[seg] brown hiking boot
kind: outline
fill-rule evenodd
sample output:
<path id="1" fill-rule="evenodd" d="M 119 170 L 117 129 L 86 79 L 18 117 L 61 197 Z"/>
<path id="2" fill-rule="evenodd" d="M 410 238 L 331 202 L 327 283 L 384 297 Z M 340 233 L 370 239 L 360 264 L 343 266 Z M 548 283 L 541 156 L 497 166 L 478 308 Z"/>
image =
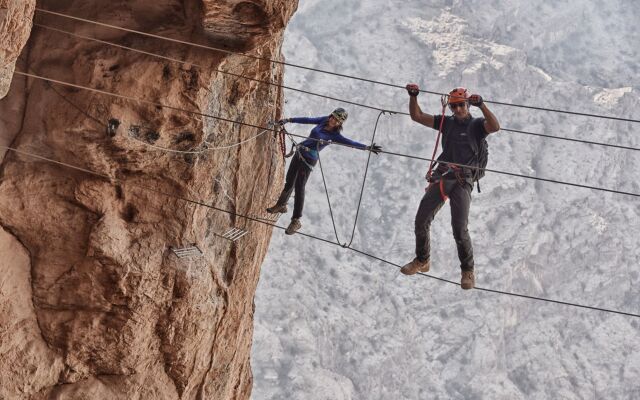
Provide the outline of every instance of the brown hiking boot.
<path id="1" fill-rule="evenodd" d="M 474 271 L 462 271 L 461 276 L 461 288 L 466 290 L 474 288 L 475 284 L 475 280 Z"/>
<path id="2" fill-rule="evenodd" d="M 290 223 L 288 227 L 286 228 L 285 232 L 288 236 L 293 234 L 300 229 L 302 225 L 299 219 L 297 218 L 293 218 Z"/>
<path id="3" fill-rule="evenodd" d="M 413 258 L 415 259 L 409 263 L 405 265 L 401 268 L 400 272 L 406 275 L 412 275 L 418 272 L 428 272 L 430 268 L 430 261 L 428 260 L 424 262 L 421 261 L 417 258 Z"/>
<path id="4" fill-rule="evenodd" d="M 266 209 L 267 212 L 273 214 L 281 213 L 282 214 L 286 213 L 288 211 L 286 203 L 285 205 L 277 205 L 277 204 L 273 206 Z"/>

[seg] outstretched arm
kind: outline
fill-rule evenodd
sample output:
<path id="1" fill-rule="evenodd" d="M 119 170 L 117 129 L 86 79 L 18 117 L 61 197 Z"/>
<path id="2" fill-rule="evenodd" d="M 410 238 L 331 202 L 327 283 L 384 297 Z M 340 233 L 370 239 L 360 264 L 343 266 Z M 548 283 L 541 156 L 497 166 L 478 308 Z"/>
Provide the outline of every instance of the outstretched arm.
<path id="1" fill-rule="evenodd" d="M 314 124 L 316 125 L 321 123 L 328 117 L 310 117 L 312 118 L 304 117 L 295 117 L 293 118 L 289 118 L 284 120 L 285 122 L 289 122 L 303 124 Z"/>
<path id="2" fill-rule="evenodd" d="M 406 88 L 410 96 L 409 105 L 409 109 L 410 115 L 412 120 L 433 129 L 434 121 L 434 116 L 423 112 L 422 111 L 417 101 L 417 96 L 419 92 L 419 88 L 417 84 L 407 84 Z"/>
<path id="3" fill-rule="evenodd" d="M 343 136 L 343 135 L 339 133 L 338 132 L 333 139 L 333 141 L 339 143 L 358 148 L 362 149 L 366 149 L 367 147 L 368 146 L 359 142 L 355 141 Z"/>
<path id="4" fill-rule="evenodd" d="M 469 103 L 479 108 L 482 112 L 485 119 L 484 123 L 484 127 L 488 134 L 496 132 L 500 129 L 500 125 L 495 115 L 491 112 L 487 106 L 483 101 L 482 96 L 474 94 L 469 97 Z"/>

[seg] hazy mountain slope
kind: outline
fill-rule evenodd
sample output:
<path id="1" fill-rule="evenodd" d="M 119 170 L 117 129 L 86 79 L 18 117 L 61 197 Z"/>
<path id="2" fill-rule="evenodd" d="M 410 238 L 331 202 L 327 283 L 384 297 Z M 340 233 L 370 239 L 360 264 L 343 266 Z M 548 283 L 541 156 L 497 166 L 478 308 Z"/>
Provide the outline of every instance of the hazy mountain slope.
<path id="1" fill-rule="evenodd" d="M 423 277 L 404 277 L 395 268 L 335 246 L 281 233 L 274 235 L 258 288 L 253 359 L 255 399 L 409 399 L 440 398 L 533 399 L 636 398 L 640 396 L 640 323 L 639 319 L 475 291 L 463 292 L 458 287 Z M 288 29 L 284 50 L 288 61 L 398 84 L 414 81 L 429 90 L 446 91 L 461 84 L 491 100 L 638 118 L 639 90 L 637 67 L 640 60 L 634 45 L 639 7 L 629 2 L 437 1 L 329 1 L 303 1 Z M 482 181 L 482 193 L 474 192 L 470 225 L 476 257 L 478 286 L 639 313 L 640 205 L 638 198 L 489 173 Z M 640 155 L 635 152 L 502 132 L 489 138 L 490 156 L 488 168 L 639 193 Z M 373 157 L 353 246 L 400 264 L 414 257 L 413 219 L 424 188 L 425 162 L 384 155 Z M 497 106 L 491 106 L 505 128 L 640 147 L 636 124 Z M 321 153 L 341 241 L 348 241 L 352 226 L 367 154 L 334 146 Z M 406 91 L 287 68 L 287 85 L 395 110 L 408 111 Z M 382 116 L 376 139 L 387 150 L 430 157 L 436 132 L 411 122 L 405 115 Z M 377 112 L 288 92 L 287 116 L 323 115 L 340 104 L 351 112 L 344 134 L 359 141 L 369 142 Z M 432 275 L 459 281 L 459 268 L 446 205 L 432 227 Z M 319 169 L 309 179 L 302 231 L 334 240 Z M 423 94 L 418 98 L 424 111 L 439 113 L 439 98 Z M 291 131 L 305 135 L 311 126 L 291 125 Z M 280 224 L 287 225 L 290 215 L 281 217 Z"/>

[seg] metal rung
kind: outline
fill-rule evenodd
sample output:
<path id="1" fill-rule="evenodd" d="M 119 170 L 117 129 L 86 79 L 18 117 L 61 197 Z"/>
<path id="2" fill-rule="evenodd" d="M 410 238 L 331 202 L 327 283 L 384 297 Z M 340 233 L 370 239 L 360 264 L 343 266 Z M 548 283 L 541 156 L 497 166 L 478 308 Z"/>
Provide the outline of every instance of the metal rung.
<path id="1" fill-rule="evenodd" d="M 275 214 L 269 214 L 263 218 L 266 219 L 266 220 L 274 222 L 278 220 L 282 214 L 283 213 L 277 213 Z"/>
<path id="2" fill-rule="evenodd" d="M 202 256 L 203 252 L 195 245 L 187 247 L 179 248 L 177 248 L 171 247 L 171 251 L 179 258 L 196 257 Z"/>
<path id="3" fill-rule="evenodd" d="M 254 216 L 252 217 L 257 219 L 271 222 L 275 222 L 279 219 L 282 214 L 283 213 L 274 213 L 276 214 L 269 213 L 265 213 L 262 215 L 252 215 Z"/>
<path id="4" fill-rule="evenodd" d="M 248 233 L 248 231 L 243 230 L 239 228 L 232 228 L 225 232 L 222 236 L 222 237 L 231 241 L 234 242 L 238 240 L 242 237 Z"/>

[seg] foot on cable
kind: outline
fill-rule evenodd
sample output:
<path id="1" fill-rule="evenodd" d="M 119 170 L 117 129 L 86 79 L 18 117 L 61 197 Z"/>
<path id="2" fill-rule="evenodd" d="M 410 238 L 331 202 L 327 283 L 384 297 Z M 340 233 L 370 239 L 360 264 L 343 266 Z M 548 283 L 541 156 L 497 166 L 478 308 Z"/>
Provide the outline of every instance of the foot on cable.
<path id="1" fill-rule="evenodd" d="M 406 275 L 412 275 L 418 272 L 428 272 L 430 268 L 430 261 L 428 260 L 424 261 L 420 261 L 418 258 L 414 258 L 411 262 L 405 265 L 401 268 L 400 272 Z"/>
<path id="2" fill-rule="evenodd" d="M 461 274 L 461 288 L 466 290 L 474 288 L 475 284 L 475 280 L 474 271 L 462 271 Z"/>
<path id="3" fill-rule="evenodd" d="M 273 214 L 281 213 L 282 214 L 286 213 L 288 211 L 286 203 L 285 205 L 279 205 L 277 204 L 273 206 L 266 209 L 267 212 Z"/>
<path id="4" fill-rule="evenodd" d="M 299 219 L 300 218 L 293 218 L 288 226 L 285 231 L 285 234 L 290 235 L 294 234 L 294 233 L 300 229 L 302 225 Z"/>

